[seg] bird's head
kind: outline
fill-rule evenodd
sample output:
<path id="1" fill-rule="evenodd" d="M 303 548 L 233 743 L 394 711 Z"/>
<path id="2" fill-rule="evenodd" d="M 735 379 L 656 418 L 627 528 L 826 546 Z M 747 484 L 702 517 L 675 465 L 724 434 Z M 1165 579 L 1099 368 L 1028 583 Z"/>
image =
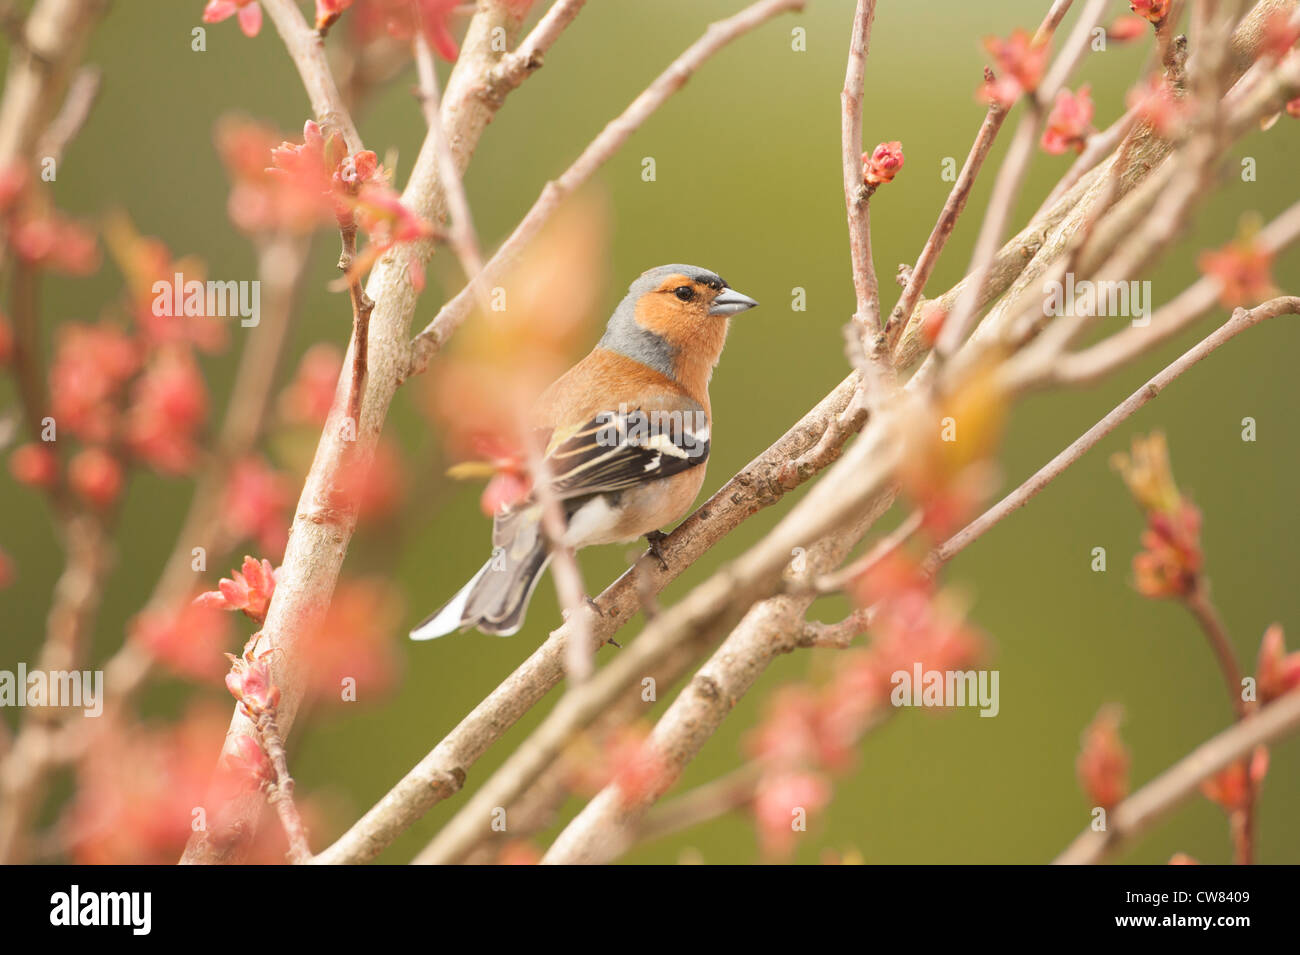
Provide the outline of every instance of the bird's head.
<path id="1" fill-rule="evenodd" d="M 600 345 L 646 364 L 670 378 L 707 383 L 708 375 L 718 360 L 726 337 L 729 317 L 758 305 L 755 300 L 732 289 L 716 273 L 694 266 L 675 264 L 649 270 L 635 280 L 611 319 Z"/>
<path id="2" fill-rule="evenodd" d="M 710 324 L 712 320 L 728 317 L 756 306 L 755 300 L 730 288 L 720 276 L 709 270 L 687 265 L 666 265 L 644 272 L 629 288 L 629 299 L 634 302 L 638 320 L 642 326 L 671 338 L 674 332 L 689 333 L 690 327 Z"/>

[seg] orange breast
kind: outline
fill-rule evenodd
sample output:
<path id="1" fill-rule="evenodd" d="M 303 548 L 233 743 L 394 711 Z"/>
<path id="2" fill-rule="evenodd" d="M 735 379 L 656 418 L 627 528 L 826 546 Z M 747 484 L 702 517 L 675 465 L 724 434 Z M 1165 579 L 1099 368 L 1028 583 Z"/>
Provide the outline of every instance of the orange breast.
<path id="1" fill-rule="evenodd" d="M 641 363 L 611 351 L 597 347 L 548 388 L 537 401 L 533 417 L 536 426 L 550 429 L 589 422 L 602 412 L 619 410 L 620 405 L 647 410 L 678 410 L 700 408 L 709 413 L 707 386 L 700 393 L 703 398 L 697 398 L 675 382 Z"/>

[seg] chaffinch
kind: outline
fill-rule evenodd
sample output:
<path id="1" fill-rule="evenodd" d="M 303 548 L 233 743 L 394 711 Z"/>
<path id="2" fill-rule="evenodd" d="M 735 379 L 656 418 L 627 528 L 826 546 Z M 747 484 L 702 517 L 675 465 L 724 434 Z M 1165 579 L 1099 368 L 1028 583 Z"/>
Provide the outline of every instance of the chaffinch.
<path id="1" fill-rule="evenodd" d="M 730 317 L 759 303 L 732 289 L 714 272 L 687 265 L 665 265 L 646 272 L 633 282 L 594 349 L 542 393 L 531 419 L 543 441 L 552 491 L 563 507 L 566 524 L 562 545 L 571 549 L 648 537 L 654 547 L 661 528 L 686 515 L 702 487 L 711 440 L 708 384 L 726 339 Z M 551 557 L 541 522 L 541 506 L 534 494 L 494 515 L 492 559 L 441 609 L 417 626 L 411 637 L 422 641 L 471 627 L 504 637 L 520 630 L 532 594 Z"/>

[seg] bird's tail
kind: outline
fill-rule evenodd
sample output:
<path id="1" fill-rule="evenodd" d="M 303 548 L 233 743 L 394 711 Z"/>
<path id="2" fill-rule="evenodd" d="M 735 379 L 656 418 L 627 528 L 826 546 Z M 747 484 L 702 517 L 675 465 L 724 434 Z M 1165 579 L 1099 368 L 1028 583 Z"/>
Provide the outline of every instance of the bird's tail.
<path id="1" fill-rule="evenodd" d="M 410 634 L 413 640 L 428 640 L 474 626 L 485 634 L 504 636 L 513 635 L 521 628 L 530 599 L 550 559 L 543 539 L 539 534 L 522 554 L 510 554 L 511 548 L 498 548 L 493 556 L 445 606 L 418 625 Z"/>

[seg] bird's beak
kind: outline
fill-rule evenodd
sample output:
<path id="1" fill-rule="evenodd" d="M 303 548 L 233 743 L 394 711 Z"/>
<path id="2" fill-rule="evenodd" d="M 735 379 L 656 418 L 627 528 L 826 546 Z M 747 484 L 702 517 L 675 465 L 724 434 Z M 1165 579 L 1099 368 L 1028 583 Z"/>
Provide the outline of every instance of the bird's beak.
<path id="1" fill-rule="evenodd" d="M 728 316 L 742 312 L 758 305 L 757 301 L 728 287 L 724 287 L 715 298 L 710 306 L 708 314 L 716 316 Z"/>

